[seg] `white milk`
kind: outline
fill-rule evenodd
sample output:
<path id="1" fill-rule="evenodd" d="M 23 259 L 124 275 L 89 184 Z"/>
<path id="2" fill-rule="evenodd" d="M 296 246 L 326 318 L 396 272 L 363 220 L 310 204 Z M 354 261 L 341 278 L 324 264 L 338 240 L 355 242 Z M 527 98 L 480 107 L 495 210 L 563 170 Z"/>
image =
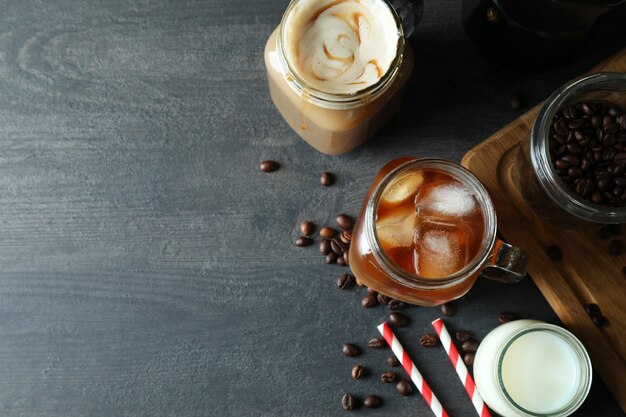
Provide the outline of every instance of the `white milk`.
<path id="1" fill-rule="evenodd" d="M 485 402 L 495 411 L 506 417 L 553 414 L 564 416 L 570 415 L 578 408 L 587 395 L 591 382 L 591 366 L 587 354 L 582 345 L 572 334 L 559 327 L 532 320 L 519 320 L 498 327 L 486 336 L 476 354 L 474 365 L 474 373 L 476 385 Z"/>

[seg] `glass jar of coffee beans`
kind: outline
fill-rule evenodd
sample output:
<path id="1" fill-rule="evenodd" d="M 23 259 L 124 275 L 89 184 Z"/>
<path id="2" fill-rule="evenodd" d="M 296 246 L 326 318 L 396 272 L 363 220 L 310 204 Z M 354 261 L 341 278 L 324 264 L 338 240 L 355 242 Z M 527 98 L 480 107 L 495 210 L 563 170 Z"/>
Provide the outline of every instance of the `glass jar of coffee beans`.
<path id="1" fill-rule="evenodd" d="M 530 140 L 521 145 L 513 175 L 523 197 L 536 213 L 548 221 L 566 226 L 579 226 L 586 223 L 591 225 L 601 223 L 608 224 L 626 222 L 626 73 L 597 73 L 578 78 L 561 87 L 547 99 L 533 126 Z"/>

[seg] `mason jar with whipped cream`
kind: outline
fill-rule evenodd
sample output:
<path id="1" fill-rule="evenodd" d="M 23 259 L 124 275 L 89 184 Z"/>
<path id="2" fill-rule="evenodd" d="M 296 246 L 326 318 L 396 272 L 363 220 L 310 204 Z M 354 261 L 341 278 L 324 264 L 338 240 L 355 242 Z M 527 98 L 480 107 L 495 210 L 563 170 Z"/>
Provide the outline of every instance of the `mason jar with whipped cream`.
<path id="1" fill-rule="evenodd" d="M 300 137 L 320 152 L 333 155 L 345 153 L 362 144 L 381 128 L 400 107 L 413 65 L 413 52 L 405 38 L 412 32 L 422 13 L 422 1 L 400 0 L 291 0 L 279 25 L 268 39 L 264 55 L 270 93 L 273 102 L 285 120 Z"/>

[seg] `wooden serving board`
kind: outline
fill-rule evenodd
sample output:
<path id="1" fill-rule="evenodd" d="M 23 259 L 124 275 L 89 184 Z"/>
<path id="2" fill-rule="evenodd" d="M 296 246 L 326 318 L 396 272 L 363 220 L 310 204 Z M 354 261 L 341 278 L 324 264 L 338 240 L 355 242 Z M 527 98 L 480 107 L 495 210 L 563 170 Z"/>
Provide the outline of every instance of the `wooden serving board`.
<path id="1" fill-rule="evenodd" d="M 626 254 L 618 257 L 609 255 L 608 246 L 614 236 L 604 240 L 598 236 L 598 228 L 581 231 L 568 231 L 548 223 L 537 217 L 519 194 L 511 178 L 511 169 L 516 161 L 515 155 L 521 142 L 530 140 L 530 129 L 543 102 L 465 154 L 461 164 L 473 172 L 489 190 L 497 212 L 500 231 L 509 242 L 530 253 L 529 273 L 532 278 L 565 326 L 581 340 L 589 352 L 594 368 L 604 380 L 622 408 L 626 413 L 626 279 L 622 273 L 622 267 L 626 266 Z M 607 71 L 626 72 L 626 48 L 595 68 L 590 72 Z M 594 325 L 584 309 L 587 303 L 597 303 L 609 321 L 609 325 L 599 328 Z M 552 245 L 558 245 L 565 255 L 561 261 L 556 262 L 549 259 L 545 249 Z M 622 227 L 621 239 L 626 240 L 626 228 Z"/>

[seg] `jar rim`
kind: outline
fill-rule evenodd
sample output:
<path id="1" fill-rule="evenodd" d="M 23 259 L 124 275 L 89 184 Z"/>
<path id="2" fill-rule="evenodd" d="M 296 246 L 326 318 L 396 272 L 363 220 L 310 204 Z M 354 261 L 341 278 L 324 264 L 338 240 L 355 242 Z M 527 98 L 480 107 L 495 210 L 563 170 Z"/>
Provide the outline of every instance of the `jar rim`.
<path id="1" fill-rule="evenodd" d="M 285 52 L 285 47 L 283 38 L 287 19 L 300 0 L 291 0 L 281 19 L 277 36 L 277 53 L 279 61 L 289 85 L 300 97 L 320 107 L 332 109 L 348 109 L 360 106 L 377 98 L 388 89 L 397 76 L 404 58 L 406 40 L 401 19 L 393 6 L 386 0 L 381 0 L 389 9 L 394 19 L 398 33 L 398 40 L 396 46 L 396 55 L 384 75 L 375 83 L 353 93 L 330 93 L 316 88 L 299 76 L 287 59 Z"/>
<path id="2" fill-rule="evenodd" d="M 438 158 L 417 158 L 404 163 L 389 172 L 380 182 L 372 193 L 367 203 L 364 218 L 364 234 L 372 250 L 372 254 L 379 264 L 391 278 L 403 285 L 411 288 L 432 290 L 451 286 L 468 277 L 473 275 L 483 267 L 485 261 L 492 252 L 496 238 L 497 220 L 495 211 L 487 191 L 477 178 L 467 169 L 453 162 Z M 409 171 L 430 169 L 447 173 L 468 186 L 476 193 L 476 197 L 484 215 L 483 250 L 476 254 L 472 260 L 460 270 L 446 277 L 438 278 L 424 278 L 408 273 L 395 264 L 386 254 L 379 242 L 375 227 L 378 203 L 387 186 L 396 177 Z"/>
<path id="3" fill-rule="evenodd" d="M 495 378 L 499 389 L 510 405 L 525 416 L 532 417 L 564 417 L 569 415 L 581 406 L 590 391 L 592 379 L 592 365 L 588 354 L 582 343 L 570 332 L 564 328 L 548 323 L 538 322 L 519 329 L 510 336 L 506 344 L 500 348 L 496 355 Z M 528 410 L 517 403 L 508 392 L 502 378 L 502 368 L 505 355 L 514 342 L 523 336 L 533 332 L 549 332 L 557 336 L 571 347 L 577 358 L 581 367 L 581 372 L 580 379 L 581 383 L 569 402 L 559 409 L 545 413 L 539 413 Z"/>
<path id="4" fill-rule="evenodd" d="M 531 130 L 530 141 L 530 157 L 534 172 L 542 189 L 554 203 L 569 213 L 581 219 L 597 223 L 617 223 L 626 222 L 626 207 L 612 207 L 596 205 L 584 200 L 572 191 L 559 177 L 550 159 L 549 142 L 549 132 L 552 120 L 557 111 L 570 102 L 576 99 L 578 94 L 598 90 L 610 90 L 621 87 L 626 95 L 626 74 L 614 72 L 601 72 L 590 75 L 581 76 L 563 85 L 548 98 L 539 112 Z"/>

